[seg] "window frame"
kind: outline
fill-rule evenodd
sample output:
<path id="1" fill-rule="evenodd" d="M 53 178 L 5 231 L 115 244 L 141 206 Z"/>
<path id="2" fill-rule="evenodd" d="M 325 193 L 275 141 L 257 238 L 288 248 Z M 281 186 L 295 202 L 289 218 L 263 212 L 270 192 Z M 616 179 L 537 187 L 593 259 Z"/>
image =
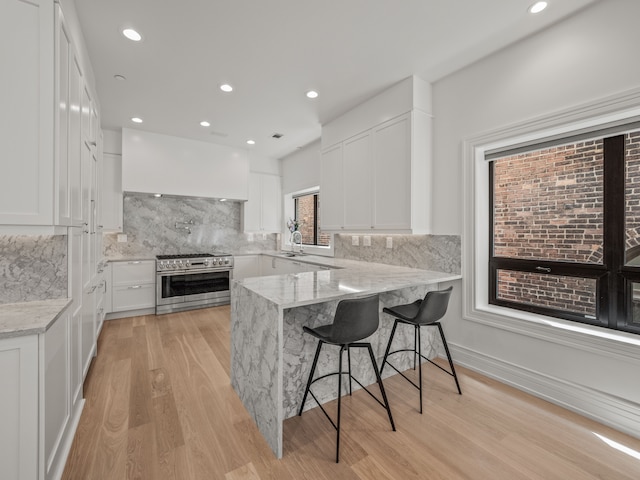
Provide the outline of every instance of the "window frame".
<path id="1" fill-rule="evenodd" d="M 488 236 L 489 257 L 488 276 L 488 300 L 489 304 L 601 327 L 633 333 L 640 334 L 640 324 L 633 324 L 633 306 L 632 283 L 640 280 L 640 267 L 636 267 L 625 265 L 625 170 L 626 166 L 625 145 L 625 135 L 627 131 L 623 127 L 618 135 L 601 137 L 598 131 L 594 131 L 594 137 L 603 138 L 603 260 L 602 265 L 548 260 L 533 260 L 494 256 L 495 161 L 487 161 L 489 189 Z M 498 274 L 499 270 L 506 270 L 547 275 L 594 279 L 596 283 L 595 302 L 596 313 L 595 318 L 585 315 L 558 309 L 507 300 L 498 298 Z M 530 150 L 534 150 L 536 146 L 531 146 Z"/>

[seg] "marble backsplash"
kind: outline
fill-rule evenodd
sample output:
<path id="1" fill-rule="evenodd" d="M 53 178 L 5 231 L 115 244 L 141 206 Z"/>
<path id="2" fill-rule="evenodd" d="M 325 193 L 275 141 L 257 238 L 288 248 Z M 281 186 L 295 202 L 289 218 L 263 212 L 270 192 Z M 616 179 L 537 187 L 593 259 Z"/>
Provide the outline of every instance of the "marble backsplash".
<path id="1" fill-rule="evenodd" d="M 461 274 L 461 237 L 456 235 L 371 235 L 371 246 L 363 246 L 363 235 L 358 235 L 359 246 L 352 246 L 352 237 L 356 234 L 336 234 L 334 238 L 334 257 L 340 258 L 411 267 L 457 274 Z M 387 236 L 392 238 L 392 249 L 386 248 Z"/>
<path id="2" fill-rule="evenodd" d="M 189 197 L 156 197 L 147 194 L 125 193 L 123 202 L 124 206 L 123 219 L 124 232 L 127 236 L 127 242 L 117 242 L 117 234 L 104 234 L 104 253 L 107 258 L 132 257 L 153 257 L 159 254 L 176 254 L 203 253 L 218 251 L 235 254 L 244 253 L 258 253 L 262 251 L 274 251 L 277 247 L 275 234 L 250 234 L 242 233 L 241 216 L 242 204 L 238 202 L 224 202 L 213 199 Z"/>
<path id="3" fill-rule="evenodd" d="M 67 242 L 67 235 L 57 235 L 55 236 L 0 236 L 0 304 L 13 303 L 62 298 L 66 298 L 68 289 Z"/>

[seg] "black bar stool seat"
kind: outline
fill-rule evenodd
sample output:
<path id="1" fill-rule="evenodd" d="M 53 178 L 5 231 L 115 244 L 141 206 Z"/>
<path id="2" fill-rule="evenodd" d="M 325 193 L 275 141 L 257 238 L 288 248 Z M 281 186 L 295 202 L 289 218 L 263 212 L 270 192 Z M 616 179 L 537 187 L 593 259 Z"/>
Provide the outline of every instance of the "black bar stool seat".
<path id="1" fill-rule="evenodd" d="M 383 312 L 395 317 L 394 323 L 380 370 L 381 374 L 387 364 L 420 391 L 420 414 L 423 410 L 422 389 L 422 358 L 453 377 L 459 394 L 461 394 L 461 390 L 443 330 L 439 320 L 445 315 L 453 286 L 441 291 L 431 291 L 427 293 L 424 299 L 419 299 L 412 303 L 383 308 Z M 420 327 L 434 326 L 438 328 L 443 345 L 450 367 L 450 371 L 448 371 L 425 356 L 421 354 Z M 419 368 L 419 384 L 415 383 L 402 372 L 389 362 L 388 356 L 402 352 L 413 352 L 414 370 L 417 357 Z M 396 329 L 399 323 L 410 325 L 414 326 L 414 343 L 413 348 L 407 348 L 390 351 Z"/>
<path id="2" fill-rule="evenodd" d="M 308 394 L 312 396 L 336 431 L 336 464 L 339 460 L 342 376 L 347 373 L 349 377 L 349 395 L 352 393 L 352 379 L 357 383 L 382 406 L 386 409 L 392 430 L 396 430 L 392 415 L 370 342 L 359 342 L 370 336 L 377 330 L 379 324 L 378 303 L 379 305 L 378 294 L 362 298 L 342 300 L 338 303 L 333 323 L 314 328 L 304 326 L 303 330 L 319 340 L 298 416 L 302 415 L 303 410 Z M 351 348 L 367 348 L 383 400 L 382 402 L 351 374 Z M 333 421 L 310 389 L 311 385 L 320 380 L 333 375 L 338 375 L 338 391 L 337 422 Z M 340 347 L 338 371 L 327 374 L 313 379 L 321 349 L 324 343 Z M 343 354 L 347 350 L 348 364 L 348 372 L 342 372 Z"/>

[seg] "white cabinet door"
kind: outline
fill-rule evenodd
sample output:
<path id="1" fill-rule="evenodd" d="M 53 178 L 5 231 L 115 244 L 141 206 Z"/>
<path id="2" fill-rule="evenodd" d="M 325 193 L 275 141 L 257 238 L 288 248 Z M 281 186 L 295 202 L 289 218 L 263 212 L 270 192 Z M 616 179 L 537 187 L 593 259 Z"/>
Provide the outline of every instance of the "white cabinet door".
<path id="1" fill-rule="evenodd" d="M 73 50 L 70 60 L 69 85 L 69 118 L 68 147 L 70 178 L 70 197 L 72 224 L 76 226 L 81 226 L 83 222 L 82 195 L 82 157 L 83 145 L 81 133 L 81 107 L 83 84 L 83 80 L 82 73 L 76 52 Z"/>
<path id="2" fill-rule="evenodd" d="M 365 132 L 343 142 L 343 167 L 344 189 L 344 228 L 351 230 L 371 229 L 372 225 L 372 165 L 371 132 Z"/>
<path id="3" fill-rule="evenodd" d="M 43 360 L 44 374 L 44 403 L 41 407 L 44 418 L 44 458 L 45 478 L 51 478 L 51 469 L 61 460 L 61 443 L 71 417 L 71 400 L 70 339 L 70 326 L 71 316 L 68 308 L 51 326 L 44 335 L 44 356 Z"/>
<path id="4" fill-rule="evenodd" d="M 123 201 L 122 178 L 122 155 L 106 154 L 103 154 L 102 197 L 102 223 L 104 232 L 123 232 Z"/>
<path id="5" fill-rule="evenodd" d="M 280 175 L 261 174 L 261 190 L 262 230 L 268 232 L 281 232 L 283 228 L 282 219 L 282 192 Z"/>
<path id="6" fill-rule="evenodd" d="M 9 338 L 0 340 L 0 410 L 0 463 L 2 470 L 2 478 L 22 480 L 32 480 L 38 478 L 38 336 L 32 335 L 24 337 Z"/>
<path id="7" fill-rule="evenodd" d="M 0 40 L 2 47 L 3 86 L 0 90 L 0 102 L 3 119 L 0 131 L 0 143 L 5 161 L 0 179 L 0 224 L 13 225 L 53 225 L 54 183 L 54 15 L 54 2 L 49 0 L 22 1 L 18 0 L 4 0 L 0 17 Z"/>
<path id="8" fill-rule="evenodd" d="M 405 115 L 382 124 L 373 129 L 373 155 L 374 191 L 372 196 L 374 216 L 373 223 L 374 228 L 383 230 L 404 229 L 411 228 L 411 127 L 411 120 L 409 115 Z M 429 185 L 424 184 L 423 189 L 429 190 Z M 415 208 L 421 208 L 419 204 Z M 422 208 L 427 208 L 426 204 Z"/>
<path id="9" fill-rule="evenodd" d="M 321 217 L 321 224 L 320 226 L 322 230 L 341 230 L 344 225 L 344 192 L 343 153 L 342 144 L 338 144 L 325 150 L 321 154 L 321 181 L 320 185 Z"/>
<path id="10" fill-rule="evenodd" d="M 57 85 L 54 104 L 56 109 L 55 136 L 56 141 L 55 174 L 56 185 L 55 214 L 59 225 L 72 225 L 70 188 L 71 174 L 69 152 L 69 131 L 70 91 L 69 87 L 70 75 L 71 37 L 64 22 L 60 7 L 56 5 L 55 50 L 55 62 Z"/>
<path id="11" fill-rule="evenodd" d="M 276 175 L 251 172 L 249 178 L 249 188 L 248 201 L 243 204 L 243 227 L 245 232 L 271 232 L 276 233 L 281 232 L 283 227 L 282 220 L 282 193 L 280 176 Z"/>
<path id="12" fill-rule="evenodd" d="M 82 368 L 81 347 L 82 325 L 82 302 L 83 298 L 82 289 L 82 246 L 83 230 L 79 227 L 74 227 L 69 229 L 68 242 L 68 254 L 70 259 L 69 266 L 69 291 L 73 301 L 70 309 L 71 313 L 70 336 L 71 379 L 72 405 L 76 405 L 82 398 Z"/>
<path id="13" fill-rule="evenodd" d="M 239 255 L 234 257 L 233 279 L 240 280 L 247 278 L 260 276 L 260 255 Z"/>

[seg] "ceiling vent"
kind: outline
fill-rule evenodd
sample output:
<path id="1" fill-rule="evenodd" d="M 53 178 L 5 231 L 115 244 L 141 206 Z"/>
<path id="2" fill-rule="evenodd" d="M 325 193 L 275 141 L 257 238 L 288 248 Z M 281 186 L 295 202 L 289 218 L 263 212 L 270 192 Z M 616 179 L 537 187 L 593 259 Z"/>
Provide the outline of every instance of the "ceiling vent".
<path id="1" fill-rule="evenodd" d="M 284 135 L 280 133 L 274 133 L 272 136 L 272 138 L 279 139 Z"/>

